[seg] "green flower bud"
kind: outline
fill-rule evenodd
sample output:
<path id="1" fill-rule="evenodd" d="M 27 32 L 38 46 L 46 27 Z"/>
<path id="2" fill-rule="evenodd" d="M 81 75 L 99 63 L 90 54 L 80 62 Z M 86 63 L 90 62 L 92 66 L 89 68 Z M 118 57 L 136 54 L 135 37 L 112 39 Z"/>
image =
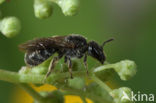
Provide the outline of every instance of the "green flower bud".
<path id="1" fill-rule="evenodd" d="M 34 9 L 35 15 L 37 18 L 44 19 L 50 17 L 52 13 L 53 9 L 51 3 L 46 0 L 35 0 L 34 3 Z"/>
<path id="2" fill-rule="evenodd" d="M 79 77 L 74 77 L 73 79 L 69 79 L 68 84 L 69 86 L 74 88 L 77 89 L 82 89 L 85 85 L 85 80 Z"/>
<path id="3" fill-rule="evenodd" d="M 6 0 L 0 0 L 0 4 L 1 4 Z"/>
<path id="4" fill-rule="evenodd" d="M 3 35 L 4 35 L 9 38 L 16 36 L 20 31 L 21 27 L 21 25 L 19 19 L 18 19 L 15 17 L 7 17 L 3 19 L 2 19 L 0 23 L 0 29 Z"/>
<path id="5" fill-rule="evenodd" d="M 114 66 L 115 71 L 116 71 L 122 80 L 127 80 L 134 76 L 136 74 L 137 70 L 136 69 L 136 65 L 134 61 L 126 60 L 122 60 L 124 61 L 121 61 L 115 64 L 113 64 Z"/>
<path id="6" fill-rule="evenodd" d="M 56 3 L 61 7 L 62 11 L 63 12 L 65 16 L 72 16 L 76 14 L 78 12 L 79 8 L 79 3 L 80 5 L 79 0 L 58 0 Z"/>
<path id="7" fill-rule="evenodd" d="M 121 87 L 123 88 L 116 89 L 111 92 L 110 91 L 110 95 L 114 98 L 115 103 L 133 103 L 131 100 L 131 89 L 127 87 Z"/>

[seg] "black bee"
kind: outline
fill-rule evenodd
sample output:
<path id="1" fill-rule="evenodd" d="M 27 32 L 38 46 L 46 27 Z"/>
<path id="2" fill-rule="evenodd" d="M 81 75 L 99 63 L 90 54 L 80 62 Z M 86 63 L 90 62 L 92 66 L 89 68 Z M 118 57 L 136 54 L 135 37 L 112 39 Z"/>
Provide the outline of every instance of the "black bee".
<path id="1" fill-rule="evenodd" d="M 114 39 L 110 39 L 106 41 L 101 45 L 98 45 L 95 41 L 91 41 L 87 43 L 86 38 L 85 38 L 82 36 L 74 34 L 70 35 L 64 36 L 56 36 L 44 38 L 41 38 L 29 41 L 19 46 L 19 49 L 26 52 L 25 55 L 25 59 L 24 57 L 25 63 L 29 66 L 36 66 L 40 64 L 46 60 L 50 57 L 55 53 L 58 53 L 58 56 L 54 57 L 50 63 L 48 71 L 46 75 L 47 78 L 51 73 L 55 66 L 56 62 L 64 56 L 65 63 L 69 63 L 68 64 L 69 71 L 72 79 L 72 63 L 71 58 L 82 58 L 84 55 L 84 64 L 88 74 L 87 61 L 87 57 L 88 55 L 91 56 L 96 59 L 103 64 L 105 60 L 105 56 L 103 51 L 103 47 L 105 44 L 106 43 L 111 41 Z"/>

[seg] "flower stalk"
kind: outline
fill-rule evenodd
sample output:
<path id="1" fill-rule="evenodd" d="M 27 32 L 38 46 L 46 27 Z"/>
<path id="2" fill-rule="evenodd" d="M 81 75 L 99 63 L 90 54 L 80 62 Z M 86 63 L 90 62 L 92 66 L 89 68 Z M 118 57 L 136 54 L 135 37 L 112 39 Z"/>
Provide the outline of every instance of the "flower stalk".
<path id="1" fill-rule="evenodd" d="M 122 96 L 122 91 L 125 93 L 129 93 L 127 94 L 128 96 L 130 92 L 126 92 L 130 89 L 122 88 L 121 88 L 113 90 L 108 86 L 104 82 L 100 77 L 107 78 L 108 75 L 104 75 L 102 73 L 105 72 L 107 73 L 107 70 L 111 70 L 111 69 L 115 70 L 122 80 L 127 80 L 131 78 L 136 72 L 136 64 L 132 61 L 128 60 L 124 60 L 113 64 L 108 64 L 101 66 L 89 71 L 89 75 L 87 77 L 86 72 L 87 71 L 81 71 L 81 69 L 77 69 L 75 68 L 79 68 L 82 66 L 73 67 L 74 69 L 73 73 L 74 79 L 70 79 L 70 75 L 69 72 L 58 72 L 53 73 L 43 82 L 45 75 L 45 70 L 46 72 L 48 67 L 47 63 L 49 63 L 47 59 L 47 61 L 40 65 L 31 69 L 27 68 L 26 67 L 21 69 L 18 73 L 16 72 L 12 72 L 4 70 L 0 70 L 0 80 L 1 80 L 18 84 L 24 88 L 37 102 L 34 103 L 62 103 L 63 99 L 58 97 L 68 94 L 70 94 L 79 95 L 82 99 L 84 103 L 86 103 L 85 98 L 86 97 L 87 97 L 91 99 L 95 102 L 103 103 L 104 100 L 108 103 L 129 103 L 129 101 L 125 100 L 121 100 Z M 43 93 L 47 96 L 43 96 L 39 94 L 35 91 L 28 85 L 29 83 L 36 84 L 51 84 L 55 86 L 61 90 L 61 92 L 59 91 L 48 93 Z M 86 84 L 86 80 L 87 78 L 91 80 L 93 82 Z M 97 73 L 101 72 L 99 73 L 101 73 L 97 77 Z M 109 98 L 113 98 L 113 101 Z M 103 93 L 106 91 L 108 93 Z M 56 97 L 52 97 L 54 96 L 54 93 Z M 103 96 L 99 98 L 98 99 L 99 96 Z M 124 71 L 125 72 L 127 73 L 125 75 Z M 106 96 L 106 95 L 110 95 L 111 96 Z M 76 63 L 79 61 L 75 62 Z M 127 79 L 122 79 L 125 78 Z M 48 97 L 50 96 L 51 98 Z"/>

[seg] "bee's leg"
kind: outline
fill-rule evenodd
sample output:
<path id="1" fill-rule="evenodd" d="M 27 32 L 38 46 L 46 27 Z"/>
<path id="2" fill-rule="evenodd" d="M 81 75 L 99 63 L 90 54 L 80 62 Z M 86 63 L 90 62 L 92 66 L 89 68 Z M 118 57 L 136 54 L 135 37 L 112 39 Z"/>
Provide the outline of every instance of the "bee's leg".
<path id="1" fill-rule="evenodd" d="M 85 54 L 84 59 L 84 65 L 86 69 L 87 73 L 88 76 L 88 69 L 87 58 L 87 54 Z"/>
<path id="2" fill-rule="evenodd" d="M 72 73 L 72 63 L 70 58 L 68 58 L 68 67 L 70 74 L 71 78 L 73 78 Z"/>
<path id="3" fill-rule="evenodd" d="M 65 56 L 64 59 L 64 63 L 67 63 L 68 58 Z"/>
<path id="4" fill-rule="evenodd" d="M 46 73 L 45 79 L 50 75 L 56 64 L 56 62 L 64 55 L 60 55 L 58 56 L 53 58 L 51 62 L 50 63 L 47 74 Z"/>
<path id="5" fill-rule="evenodd" d="M 45 77 L 45 79 L 49 76 L 54 68 L 57 61 L 58 61 L 58 57 L 54 57 L 51 61 L 49 66 L 48 71 Z"/>

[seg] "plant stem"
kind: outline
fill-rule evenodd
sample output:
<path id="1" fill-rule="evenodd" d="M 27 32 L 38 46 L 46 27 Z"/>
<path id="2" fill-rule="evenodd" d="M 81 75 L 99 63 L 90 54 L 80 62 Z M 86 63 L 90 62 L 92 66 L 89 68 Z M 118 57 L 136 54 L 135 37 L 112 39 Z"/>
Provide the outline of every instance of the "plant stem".
<path id="1" fill-rule="evenodd" d="M 95 76 L 92 76 L 92 78 L 94 81 L 95 82 L 103 88 L 109 93 L 113 90 L 105 84 L 105 83 Z"/>
<path id="2" fill-rule="evenodd" d="M 31 95 L 34 99 L 40 102 L 43 102 L 44 101 L 44 97 L 43 97 L 38 93 L 30 86 L 28 84 L 20 83 L 22 84 L 18 84 L 18 85 Z"/>
<path id="3" fill-rule="evenodd" d="M 93 70 L 95 71 L 92 72 L 96 73 L 97 72 L 104 71 L 105 70 L 114 68 L 114 64 L 108 64 L 106 65 L 100 66 Z"/>
<path id="4" fill-rule="evenodd" d="M 18 83 L 20 81 L 19 78 L 19 74 L 15 72 L 12 72 L 4 70 L 0 70 L 0 80 L 3 80 L 4 81 Z"/>
<path id="5" fill-rule="evenodd" d="M 0 70 L 0 80 L 1 80 L 14 83 L 28 83 L 39 84 L 43 84 L 43 82 L 45 75 L 37 74 L 21 74 L 16 72 L 12 72 L 4 70 Z M 53 73 L 48 77 L 44 83 L 51 84 L 55 83 L 55 81 L 62 79 L 64 79 L 68 77 L 70 77 L 68 72 L 64 72 L 66 73 L 55 73 L 55 74 Z M 73 72 L 73 73 L 74 76 L 78 76 L 82 77 L 86 76 L 86 72 L 84 71 L 82 72 Z"/>
<path id="6" fill-rule="evenodd" d="M 55 83 L 57 80 L 64 79 L 70 77 L 69 72 L 61 73 L 53 73 L 47 78 L 45 82 L 43 82 L 45 75 L 41 74 L 33 73 L 20 73 L 14 72 L 3 70 L 0 69 L 0 80 L 1 80 L 14 83 L 27 83 L 42 84 L 46 83 L 51 84 Z M 113 68 L 113 64 L 106 64 L 108 65 L 101 66 L 95 69 L 94 70 L 94 71 L 89 73 L 89 76 L 92 76 L 94 73 L 108 69 L 109 69 Z M 73 74 L 75 76 L 85 77 L 86 76 L 86 72 L 84 71 L 74 71 Z M 39 68 L 34 68 L 37 69 Z M 94 79 L 96 79 L 95 77 Z"/>

